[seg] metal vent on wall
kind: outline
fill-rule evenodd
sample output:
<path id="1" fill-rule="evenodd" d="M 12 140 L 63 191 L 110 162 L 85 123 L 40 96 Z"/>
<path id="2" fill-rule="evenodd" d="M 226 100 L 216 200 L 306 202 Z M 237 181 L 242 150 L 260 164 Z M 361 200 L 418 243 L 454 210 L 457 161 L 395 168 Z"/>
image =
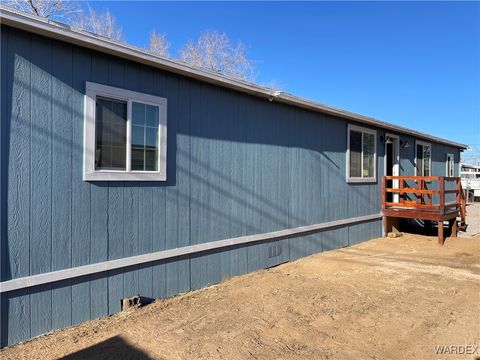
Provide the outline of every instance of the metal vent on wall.
<path id="1" fill-rule="evenodd" d="M 282 254 L 282 247 L 279 245 L 273 245 L 268 247 L 268 258 L 271 258 L 279 256 Z"/>

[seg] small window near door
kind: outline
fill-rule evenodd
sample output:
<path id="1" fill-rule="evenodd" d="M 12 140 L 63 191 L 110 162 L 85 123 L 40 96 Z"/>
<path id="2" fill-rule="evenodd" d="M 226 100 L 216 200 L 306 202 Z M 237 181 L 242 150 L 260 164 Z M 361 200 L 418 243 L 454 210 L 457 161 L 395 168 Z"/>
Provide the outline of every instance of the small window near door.
<path id="1" fill-rule="evenodd" d="M 454 177 L 454 155 L 452 154 L 447 153 L 446 156 L 446 176 L 449 177 Z"/>
<path id="2" fill-rule="evenodd" d="M 352 125 L 348 125 L 347 154 L 347 182 L 376 182 L 376 132 L 377 131 Z"/>
<path id="3" fill-rule="evenodd" d="M 431 144 L 419 141 L 417 141 L 416 144 L 415 172 L 416 176 L 431 176 Z"/>

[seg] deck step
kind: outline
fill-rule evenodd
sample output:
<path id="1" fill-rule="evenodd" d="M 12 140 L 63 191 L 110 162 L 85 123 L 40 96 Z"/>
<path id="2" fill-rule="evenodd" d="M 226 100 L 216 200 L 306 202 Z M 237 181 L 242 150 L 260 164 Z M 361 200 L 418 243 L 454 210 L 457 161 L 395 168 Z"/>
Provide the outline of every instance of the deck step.
<path id="1" fill-rule="evenodd" d="M 463 220 L 458 221 L 457 219 L 458 229 L 459 231 L 463 231 L 463 232 L 467 230 L 468 224 Z"/>

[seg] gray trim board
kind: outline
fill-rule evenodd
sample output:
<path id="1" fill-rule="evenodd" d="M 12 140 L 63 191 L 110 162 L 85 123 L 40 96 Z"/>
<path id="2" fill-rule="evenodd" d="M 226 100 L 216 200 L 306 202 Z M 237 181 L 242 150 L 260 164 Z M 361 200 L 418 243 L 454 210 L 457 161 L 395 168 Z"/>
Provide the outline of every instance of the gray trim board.
<path id="1" fill-rule="evenodd" d="M 74 30 L 67 25 L 54 22 L 44 18 L 16 11 L 0 4 L 0 23 L 17 28 L 87 48 L 158 68 L 192 78 L 266 99 L 318 112 L 325 113 L 372 126 L 377 126 L 392 131 L 443 144 L 449 145 L 461 149 L 468 149 L 467 145 L 440 138 L 369 117 L 332 107 L 269 88 L 197 68 L 192 67 L 184 63 L 159 57 L 142 49 L 129 45 L 116 42 L 104 37 L 83 31 Z"/>
<path id="2" fill-rule="evenodd" d="M 338 227 L 364 222 L 377 220 L 381 218 L 383 214 L 379 213 L 377 214 L 369 215 L 317 224 L 304 226 L 272 232 L 239 237 L 210 242 L 187 246 L 125 258 L 107 261 L 61 270 L 30 276 L 0 282 L 0 293 L 21 289 L 78 277 L 127 267 L 181 256 L 193 254 L 226 247 L 258 242 L 266 241 Z"/>

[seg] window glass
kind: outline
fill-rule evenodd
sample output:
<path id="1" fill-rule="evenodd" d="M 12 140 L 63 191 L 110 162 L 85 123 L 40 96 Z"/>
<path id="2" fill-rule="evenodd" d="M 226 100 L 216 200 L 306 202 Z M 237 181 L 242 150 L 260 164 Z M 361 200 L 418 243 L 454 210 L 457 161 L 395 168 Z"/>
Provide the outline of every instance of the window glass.
<path id="1" fill-rule="evenodd" d="M 355 179 L 362 179 L 364 178 L 369 181 L 375 178 L 375 164 L 376 160 L 375 147 L 375 134 L 369 131 L 363 131 L 360 129 L 349 128 L 349 160 L 349 171 L 348 178 L 355 182 Z"/>
<path id="2" fill-rule="evenodd" d="M 367 133 L 363 133 L 363 177 L 374 177 L 374 168 L 375 152 L 374 135 Z"/>
<path id="3" fill-rule="evenodd" d="M 417 163 L 416 161 L 417 175 L 419 176 L 423 176 L 423 146 L 421 145 L 417 145 Z"/>
<path id="4" fill-rule="evenodd" d="M 351 130 L 350 133 L 350 162 L 350 177 L 361 177 L 361 172 L 362 150 L 362 134 L 363 133 Z"/>
<path id="5" fill-rule="evenodd" d="M 95 168 L 101 170 L 126 170 L 126 139 L 127 117 L 127 102 L 110 99 L 97 97 L 96 102 L 95 133 L 96 137 L 95 160 Z"/>
<path id="6" fill-rule="evenodd" d="M 158 128 L 159 122 L 159 110 L 158 106 L 146 105 L 146 126 L 152 127 L 154 128 Z"/>
<path id="7" fill-rule="evenodd" d="M 158 142 L 159 120 L 159 110 L 158 106 L 149 105 L 136 102 L 132 102 L 132 131 L 131 154 L 131 166 L 132 170 L 143 171 L 157 171 L 158 167 Z"/>
<path id="8" fill-rule="evenodd" d="M 423 152 L 424 166 L 424 170 L 423 172 L 424 176 L 430 176 L 430 160 L 431 156 L 430 151 L 430 146 L 423 146 Z"/>
<path id="9" fill-rule="evenodd" d="M 431 172 L 430 166 L 431 162 L 431 146 L 429 145 L 417 144 L 416 153 L 416 164 L 417 176 L 430 176 Z"/>
<path id="10" fill-rule="evenodd" d="M 454 175 L 454 158 L 452 154 L 447 154 L 447 174 L 445 174 L 449 177 L 453 177 Z"/>

